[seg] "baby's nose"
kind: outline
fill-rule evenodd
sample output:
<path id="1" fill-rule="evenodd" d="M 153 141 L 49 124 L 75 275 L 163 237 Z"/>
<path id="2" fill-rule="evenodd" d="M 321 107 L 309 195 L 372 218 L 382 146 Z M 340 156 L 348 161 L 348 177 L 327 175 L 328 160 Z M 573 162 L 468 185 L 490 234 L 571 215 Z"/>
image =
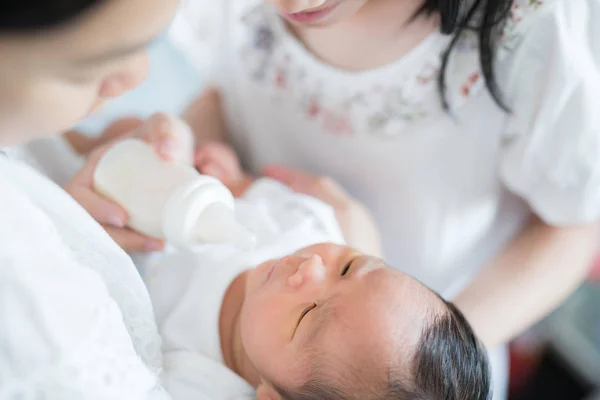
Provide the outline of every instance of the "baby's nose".
<path id="1" fill-rule="evenodd" d="M 316 255 L 313 255 L 301 262 L 297 271 L 289 277 L 287 282 L 290 287 L 297 289 L 305 285 L 313 284 L 311 285 L 319 284 L 325 281 L 326 275 L 326 269 L 320 256 Z"/>

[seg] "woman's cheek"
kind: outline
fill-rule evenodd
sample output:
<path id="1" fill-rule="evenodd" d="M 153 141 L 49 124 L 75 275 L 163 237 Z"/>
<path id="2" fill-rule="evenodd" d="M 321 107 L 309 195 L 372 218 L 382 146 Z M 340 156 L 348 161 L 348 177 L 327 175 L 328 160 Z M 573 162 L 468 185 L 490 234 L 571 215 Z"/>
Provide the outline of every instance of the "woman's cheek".
<path id="1" fill-rule="evenodd" d="M 40 88 L 38 97 L 33 108 L 37 109 L 32 113 L 40 115 L 43 119 L 38 121 L 39 127 L 53 127 L 54 132 L 61 132 L 70 129 L 84 118 L 89 115 L 94 105 L 99 100 L 96 83 L 80 84 L 58 82 L 47 85 L 43 90 Z"/>

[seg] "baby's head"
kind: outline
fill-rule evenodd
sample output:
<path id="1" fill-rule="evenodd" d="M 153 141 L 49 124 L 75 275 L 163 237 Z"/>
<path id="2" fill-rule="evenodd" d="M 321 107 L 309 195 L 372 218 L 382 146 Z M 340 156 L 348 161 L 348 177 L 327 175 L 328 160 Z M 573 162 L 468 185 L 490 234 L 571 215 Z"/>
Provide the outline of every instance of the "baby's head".
<path id="1" fill-rule="evenodd" d="M 360 254 L 349 248 L 328 243 L 307 247 L 293 255 L 262 264 L 248 274 L 245 297 L 240 319 L 242 341 L 246 354 L 260 376 L 262 382 L 257 389 L 257 400 L 271 399 L 407 399 L 484 400 L 488 398 L 490 380 L 486 353 L 477 340 L 467 322 L 458 310 L 416 280 L 385 265 L 381 260 Z"/>

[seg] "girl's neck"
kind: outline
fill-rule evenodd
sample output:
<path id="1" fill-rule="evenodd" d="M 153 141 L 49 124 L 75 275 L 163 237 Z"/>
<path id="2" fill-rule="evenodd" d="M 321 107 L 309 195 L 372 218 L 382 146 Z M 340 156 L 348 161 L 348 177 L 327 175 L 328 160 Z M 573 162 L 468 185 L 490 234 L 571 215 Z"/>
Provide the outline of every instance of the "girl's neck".
<path id="1" fill-rule="evenodd" d="M 370 0 L 366 5 L 350 18 L 327 27 L 312 28 L 296 27 L 290 28 L 307 49 L 324 62 L 341 69 L 352 71 L 358 71 L 376 68 L 401 58 L 418 45 L 440 26 L 438 16 L 430 16 L 423 15 L 411 20 L 422 4 L 422 0 Z"/>
<path id="2" fill-rule="evenodd" d="M 219 321 L 219 330 L 222 354 L 226 366 L 256 388 L 260 382 L 260 378 L 256 370 L 246 355 L 241 338 L 240 317 L 245 295 L 246 278 L 248 272 L 244 272 L 234 279 L 227 290 L 222 302 Z"/>

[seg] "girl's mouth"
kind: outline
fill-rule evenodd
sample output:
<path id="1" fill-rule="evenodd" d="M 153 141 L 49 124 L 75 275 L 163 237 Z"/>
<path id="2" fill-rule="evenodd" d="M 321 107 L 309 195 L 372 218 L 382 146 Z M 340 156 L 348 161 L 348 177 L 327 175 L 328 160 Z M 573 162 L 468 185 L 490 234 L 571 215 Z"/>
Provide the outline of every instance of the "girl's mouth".
<path id="1" fill-rule="evenodd" d="M 304 24 L 316 23 L 322 20 L 328 16 L 339 4 L 338 2 L 331 5 L 316 9 L 312 10 L 289 14 L 284 14 L 285 18 L 293 22 Z"/>

